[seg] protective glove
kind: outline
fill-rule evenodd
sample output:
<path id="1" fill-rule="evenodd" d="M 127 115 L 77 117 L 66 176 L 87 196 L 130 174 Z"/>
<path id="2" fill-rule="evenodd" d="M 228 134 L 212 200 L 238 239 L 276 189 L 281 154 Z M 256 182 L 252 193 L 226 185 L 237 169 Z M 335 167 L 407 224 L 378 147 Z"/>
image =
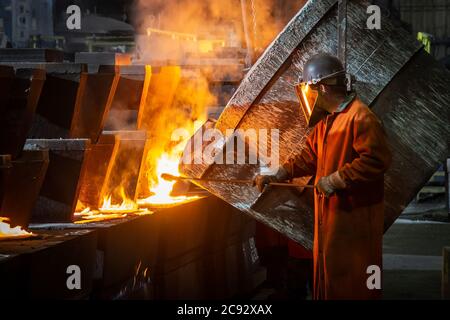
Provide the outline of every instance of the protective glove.
<path id="1" fill-rule="evenodd" d="M 258 175 L 254 178 L 253 182 L 253 186 L 256 186 L 258 190 L 262 193 L 264 191 L 265 187 L 271 183 L 286 181 L 289 177 L 287 170 L 282 167 L 280 167 L 276 175 Z"/>
<path id="2" fill-rule="evenodd" d="M 344 189 L 347 187 L 345 182 L 340 175 L 338 171 L 336 171 L 336 172 L 326 177 L 324 177 L 320 178 L 316 186 L 316 188 L 320 194 L 328 198 L 329 197 L 337 191 L 340 190 Z"/>

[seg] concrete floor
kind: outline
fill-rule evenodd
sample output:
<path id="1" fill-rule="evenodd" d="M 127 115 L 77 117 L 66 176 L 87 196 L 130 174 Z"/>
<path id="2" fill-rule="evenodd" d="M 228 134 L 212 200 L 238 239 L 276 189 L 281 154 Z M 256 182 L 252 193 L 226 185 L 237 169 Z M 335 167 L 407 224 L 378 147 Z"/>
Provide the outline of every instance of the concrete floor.
<path id="1" fill-rule="evenodd" d="M 442 248 L 446 246 L 450 246 L 450 223 L 429 221 L 425 220 L 413 220 L 419 217 L 404 216 L 395 223 L 385 235 L 383 248 L 384 252 L 383 259 L 384 257 L 384 299 L 388 300 L 397 299 L 441 299 Z"/>

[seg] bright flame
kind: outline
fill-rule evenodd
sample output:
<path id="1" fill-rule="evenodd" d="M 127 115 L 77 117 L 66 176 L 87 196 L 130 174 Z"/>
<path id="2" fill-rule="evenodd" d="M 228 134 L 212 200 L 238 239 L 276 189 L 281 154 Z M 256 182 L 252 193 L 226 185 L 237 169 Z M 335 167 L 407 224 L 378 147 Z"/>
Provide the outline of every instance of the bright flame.
<path id="1" fill-rule="evenodd" d="M 97 210 L 91 210 L 90 208 L 86 208 L 80 212 L 76 212 L 75 216 L 82 219 L 74 223 L 79 224 L 83 224 L 103 221 L 107 220 L 122 219 L 127 217 L 130 215 L 147 215 L 152 213 L 145 209 L 140 209 L 137 204 L 132 200 L 128 198 L 123 187 L 121 187 L 122 204 L 112 204 L 112 196 L 105 196 L 103 202 L 102 206 Z"/>
<path id="2" fill-rule="evenodd" d="M 149 92 L 150 99 L 146 102 L 146 113 L 140 124 L 140 128 L 147 130 L 148 136 L 152 137 L 148 153 L 142 168 L 145 179 L 139 187 L 139 197 L 143 200 L 137 201 L 139 205 L 145 207 L 164 207 L 189 201 L 199 197 L 171 196 L 175 182 L 164 181 L 160 176 L 165 173 L 175 175 L 179 175 L 178 167 L 179 161 L 188 142 L 194 134 L 207 120 L 207 107 L 216 103 L 216 97 L 211 93 L 208 80 L 205 75 L 197 71 L 188 72 L 182 76 L 181 67 L 173 66 L 162 69 L 160 73 L 152 78 L 153 83 L 150 87 Z"/>
<path id="3" fill-rule="evenodd" d="M 119 205 L 115 205 L 111 203 L 112 199 L 111 195 L 109 196 L 104 197 L 103 205 L 99 208 L 99 211 L 103 213 L 117 213 L 134 212 L 139 210 L 139 208 L 137 204 L 132 200 L 128 198 L 123 187 L 122 186 L 120 192 L 122 199 L 122 203 Z"/>
<path id="4" fill-rule="evenodd" d="M 184 119 L 184 127 L 189 134 L 180 138 L 180 139 L 175 146 L 169 143 L 166 144 L 165 149 L 171 151 L 162 151 L 165 150 L 156 148 L 151 153 L 148 161 L 155 164 L 149 166 L 151 172 L 148 173 L 149 181 L 149 187 L 151 196 L 145 199 L 137 200 L 140 207 L 154 207 L 152 208 L 164 207 L 194 201 L 202 197 L 196 196 L 171 196 L 176 181 L 167 181 L 162 178 L 162 174 L 169 174 L 173 176 L 180 176 L 179 167 L 180 159 L 187 144 L 190 139 L 203 125 L 207 118 L 191 122 L 189 119 Z M 170 144 L 170 148 L 166 146 Z M 152 159 L 157 159 L 156 161 Z"/>
<path id="5" fill-rule="evenodd" d="M 151 185 L 151 191 L 153 195 L 146 199 L 140 200 L 139 199 L 138 204 L 142 206 L 149 205 L 157 207 L 163 205 L 184 203 L 198 199 L 200 197 L 194 196 L 195 197 L 179 196 L 171 196 L 172 191 L 176 181 L 166 181 L 160 177 L 164 174 L 170 174 L 176 176 L 180 176 L 178 168 L 180 154 L 170 156 L 168 153 L 164 153 L 159 159 L 157 163 L 156 173 L 159 180 L 153 182 Z"/>
<path id="6" fill-rule="evenodd" d="M 12 228 L 11 229 L 10 221 L 8 218 L 0 217 L 0 240 L 11 239 L 22 239 L 32 237 L 35 235 L 32 233 L 28 232 L 21 227 L 19 226 Z"/>

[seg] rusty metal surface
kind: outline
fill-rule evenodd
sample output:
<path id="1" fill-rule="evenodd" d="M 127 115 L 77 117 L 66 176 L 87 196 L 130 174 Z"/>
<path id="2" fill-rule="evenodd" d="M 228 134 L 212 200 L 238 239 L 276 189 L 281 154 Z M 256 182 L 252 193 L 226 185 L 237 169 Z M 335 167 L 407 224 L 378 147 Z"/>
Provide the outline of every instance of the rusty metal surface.
<path id="1" fill-rule="evenodd" d="M 419 43 L 404 30 L 396 27 L 387 17 L 383 17 L 383 28 L 379 30 L 367 30 L 366 23 L 368 2 L 360 0 L 348 2 L 347 52 L 348 71 L 356 76 L 358 82 L 356 88 L 360 98 L 371 107 L 383 122 L 389 136 L 390 146 L 394 153 L 394 162 L 386 177 L 386 229 L 390 226 L 448 153 L 450 92 L 450 74 L 422 51 Z M 247 75 L 220 118 L 215 127 L 224 133 L 228 129 L 280 129 L 280 163 L 286 161 L 292 154 L 301 152 L 305 139 L 309 133 L 303 116 L 299 111 L 297 98 L 293 87 L 300 75 L 303 65 L 309 57 L 319 52 L 337 53 L 338 25 L 336 0 L 311 0 L 294 18 L 271 45 Z M 249 208 L 260 197 L 256 189 L 250 186 L 233 186 L 207 183 L 200 185 L 234 206 L 309 248 L 312 244 L 313 208 L 296 193 L 273 188 L 271 199 L 257 211 Z M 182 165 L 182 174 L 199 178 L 250 179 L 259 172 L 259 165 L 205 165 Z M 256 150 L 255 145 L 249 145 L 250 150 Z M 270 150 L 271 144 L 262 147 Z"/>

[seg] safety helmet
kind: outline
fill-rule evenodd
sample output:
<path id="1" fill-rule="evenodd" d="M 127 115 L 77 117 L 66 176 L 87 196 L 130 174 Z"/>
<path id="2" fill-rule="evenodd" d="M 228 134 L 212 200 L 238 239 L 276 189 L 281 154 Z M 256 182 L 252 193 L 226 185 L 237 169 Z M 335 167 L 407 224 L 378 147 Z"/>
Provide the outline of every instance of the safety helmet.
<path id="1" fill-rule="evenodd" d="M 316 107 L 319 96 L 319 85 L 322 84 L 333 86 L 347 86 L 347 76 L 346 71 L 341 61 L 336 57 L 330 54 L 322 53 L 313 56 L 308 60 L 304 66 L 302 76 L 299 83 L 296 86 L 296 91 L 300 101 L 301 107 L 308 123 L 309 127 L 313 127 L 323 118 L 326 113 L 324 110 Z"/>

